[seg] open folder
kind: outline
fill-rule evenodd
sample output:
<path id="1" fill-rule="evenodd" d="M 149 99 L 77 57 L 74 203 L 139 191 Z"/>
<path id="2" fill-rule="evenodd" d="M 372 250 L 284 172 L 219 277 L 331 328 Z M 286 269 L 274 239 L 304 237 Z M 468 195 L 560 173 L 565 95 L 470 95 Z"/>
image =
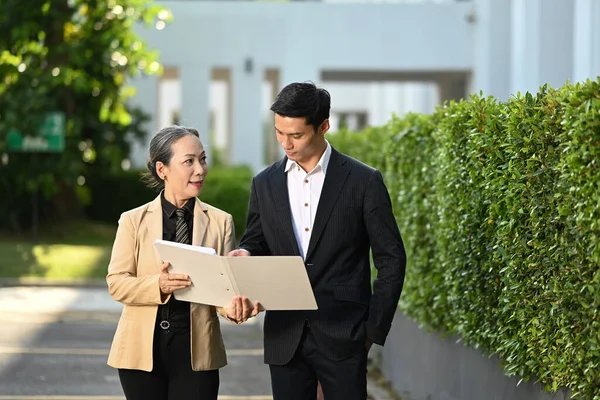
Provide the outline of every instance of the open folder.
<path id="1" fill-rule="evenodd" d="M 193 284 L 190 287 L 176 291 L 174 295 L 176 299 L 197 303 L 219 306 L 229 306 L 234 296 L 245 296 L 253 303 L 258 300 L 263 310 L 316 310 L 317 305 L 303 260 L 298 256 L 263 256 L 237 257 L 217 256 L 215 249 L 160 240 L 156 240 L 154 244 L 162 260 L 171 263 L 171 272 L 189 275 Z"/>

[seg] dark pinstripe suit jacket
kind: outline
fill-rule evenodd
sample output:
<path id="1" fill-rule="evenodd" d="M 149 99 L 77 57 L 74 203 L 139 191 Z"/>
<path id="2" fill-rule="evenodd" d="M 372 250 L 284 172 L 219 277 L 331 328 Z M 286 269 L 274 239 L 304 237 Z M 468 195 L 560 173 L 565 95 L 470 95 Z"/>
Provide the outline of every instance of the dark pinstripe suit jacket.
<path id="1" fill-rule="evenodd" d="M 266 311 L 264 333 L 265 363 L 283 365 L 290 361 L 298 346 L 305 321 L 309 321 L 313 334 L 327 356 L 335 360 L 346 358 L 361 350 L 367 337 L 381 345 L 385 343 L 403 286 L 406 260 L 404 246 L 392 210 L 391 201 L 380 172 L 333 149 L 318 206 L 305 262 L 319 309 L 315 311 Z M 287 175 L 284 171 L 287 159 L 283 158 L 255 176 L 252 183 L 246 230 L 239 246 L 254 255 L 301 255 L 294 235 L 287 186 Z M 369 252 L 371 248 L 374 264 L 378 271 L 378 276 L 371 289 Z"/>

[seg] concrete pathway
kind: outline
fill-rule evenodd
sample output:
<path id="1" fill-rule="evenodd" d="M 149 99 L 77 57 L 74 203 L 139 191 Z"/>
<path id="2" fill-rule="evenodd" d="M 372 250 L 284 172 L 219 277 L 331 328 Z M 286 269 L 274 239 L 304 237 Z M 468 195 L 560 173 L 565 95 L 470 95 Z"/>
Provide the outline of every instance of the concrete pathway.
<path id="1" fill-rule="evenodd" d="M 119 400 L 124 399 L 116 371 L 106 365 L 106 358 L 122 306 L 110 298 L 105 288 L 83 287 L 42 287 L 16 286 L 12 287 L 0 287 L 0 379 L 0 400 Z M 220 400 L 272 400 L 268 368 L 263 364 L 262 333 L 263 313 L 256 318 L 238 327 L 225 321 L 221 323 L 228 356 L 229 365 L 221 370 Z M 385 390 L 370 381 L 369 390 L 372 399 L 388 400 Z"/>

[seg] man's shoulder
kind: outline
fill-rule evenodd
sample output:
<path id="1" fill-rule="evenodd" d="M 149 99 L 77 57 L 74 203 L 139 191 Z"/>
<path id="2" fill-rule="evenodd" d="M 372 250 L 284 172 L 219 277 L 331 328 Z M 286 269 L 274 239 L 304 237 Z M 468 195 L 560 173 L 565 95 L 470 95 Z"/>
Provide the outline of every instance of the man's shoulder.
<path id="1" fill-rule="evenodd" d="M 375 168 L 367 164 L 362 161 L 348 155 L 340 152 L 339 155 L 354 167 L 360 170 L 368 171 L 372 172 L 375 171 Z"/>
<path id="2" fill-rule="evenodd" d="M 255 175 L 253 179 L 256 183 L 261 183 L 269 180 L 277 170 L 281 168 L 282 164 L 286 162 L 285 158 L 274 162 L 270 165 L 265 168 Z"/>
<path id="3" fill-rule="evenodd" d="M 350 166 L 352 172 L 359 175 L 365 175 L 369 176 L 373 174 L 377 169 L 359 160 L 339 151 L 335 150 L 339 159 L 345 163 Z"/>

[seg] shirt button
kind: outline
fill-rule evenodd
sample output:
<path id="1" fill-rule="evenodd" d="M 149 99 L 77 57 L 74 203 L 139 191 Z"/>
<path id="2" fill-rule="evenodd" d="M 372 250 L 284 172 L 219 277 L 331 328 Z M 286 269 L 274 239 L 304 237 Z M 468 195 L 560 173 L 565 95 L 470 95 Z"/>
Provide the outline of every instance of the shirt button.
<path id="1" fill-rule="evenodd" d="M 305 231 L 308 232 L 309 230 L 309 228 L 305 228 Z"/>
<path id="2" fill-rule="evenodd" d="M 306 180 L 303 182 L 308 183 L 309 182 L 308 179 L 304 179 Z"/>
<path id="3" fill-rule="evenodd" d="M 305 207 L 309 207 L 307 206 L 310 204 L 306 203 L 304 205 Z"/>

